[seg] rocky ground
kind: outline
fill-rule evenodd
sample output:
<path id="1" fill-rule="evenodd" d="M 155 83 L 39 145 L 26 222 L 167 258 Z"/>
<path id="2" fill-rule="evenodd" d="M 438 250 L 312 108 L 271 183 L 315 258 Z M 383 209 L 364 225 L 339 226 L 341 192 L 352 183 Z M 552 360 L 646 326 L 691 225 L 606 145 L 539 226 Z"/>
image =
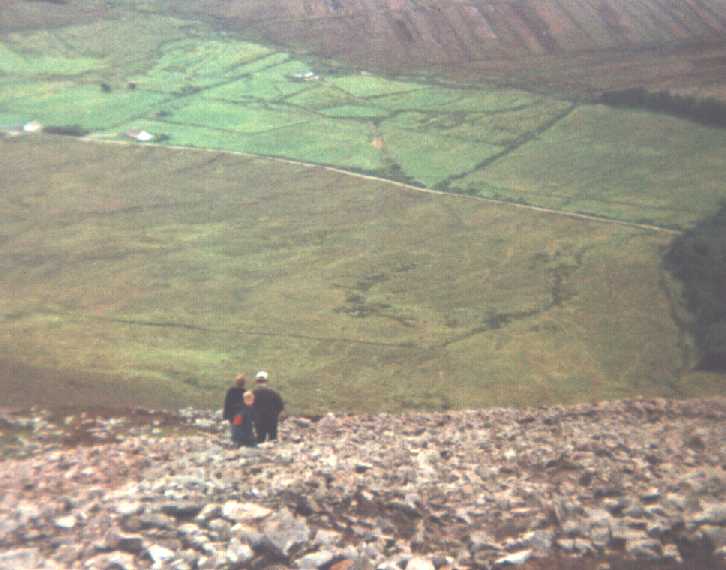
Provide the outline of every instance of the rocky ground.
<path id="1" fill-rule="evenodd" d="M 506 409 L 401 415 L 290 417 L 282 425 L 280 442 L 254 449 L 232 449 L 219 413 L 189 410 L 174 413 L 143 410 L 70 412 L 33 410 L 0 412 L 0 569 L 157 569 L 320 568 L 335 570 L 417 570 L 514 567 L 531 570 L 726 569 L 726 399 L 685 401 L 642 400 L 524 410 Z"/>

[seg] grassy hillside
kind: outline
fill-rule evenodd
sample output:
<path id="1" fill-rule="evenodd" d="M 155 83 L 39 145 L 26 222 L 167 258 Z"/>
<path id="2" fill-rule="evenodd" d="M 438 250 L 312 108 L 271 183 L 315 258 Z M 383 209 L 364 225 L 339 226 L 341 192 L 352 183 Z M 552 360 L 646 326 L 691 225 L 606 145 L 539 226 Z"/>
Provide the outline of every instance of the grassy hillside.
<path id="1" fill-rule="evenodd" d="M 295 411 L 388 410 L 566 402 L 647 394 L 676 395 L 710 393 L 718 388 L 713 376 L 683 374 L 692 357 L 672 317 L 669 281 L 660 266 L 659 255 L 670 238 L 636 229 L 487 204 L 466 197 L 429 195 L 317 169 L 219 154 L 94 144 L 37 136 L 0 141 L 0 169 L 3 173 L 0 306 L 3 385 L 7 403 L 136 402 L 154 405 L 217 404 L 235 372 L 267 367 Z"/>
<path id="2" fill-rule="evenodd" d="M 726 132 L 655 114 L 587 104 L 579 97 L 604 77 L 615 86 L 626 85 L 647 70 L 689 80 L 684 89 L 720 89 L 711 79 L 721 65 L 719 41 L 702 45 L 722 23 L 719 2 L 689 2 L 658 17 L 686 28 L 654 26 L 647 6 L 671 7 L 665 0 L 648 0 L 628 9 L 629 52 L 614 50 L 615 23 L 599 34 L 601 12 L 586 28 L 602 50 L 582 51 L 579 43 L 561 42 L 557 15 L 541 4 L 499 2 L 487 17 L 484 2 L 458 2 L 439 10 L 426 2 L 387 4 L 376 19 L 352 2 L 331 18 L 331 4 L 285 2 L 275 6 L 290 18 L 268 18 L 269 2 L 226 2 L 225 20 L 212 20 L 220 3 L 152 0 L 51 4 L 45 20 L 38 2 L 10 1 L 0 14 L 0 240 L 0 381 L 7 403 L 217 404 L 234 373 L 268 367 L 295 411 L 389 410 L 567 402 L 642 394 L 676 396 L 720 393 L 724 375 L 689 371 L 697 363 L 679 287 L 660 265 L 674 232 L 643 230 L 637 223 L 688 230 L 714 214 L 724 199 Z M 482 19 L 499 18 L 501 41 L 514 41 L 511 58 L 448 60 L 450 43 L 434 42 L 446 57 L 436 60 L 426 26 L 481 24 Z M 373 45 L 327 35 L 339 60 L 322 59 L 290 48 L 315 45 L 294 31 L 359 22 L 360 17 L 372 26 Z M 402 69 L 422 72 L 385 75 L 355 68 L 359 46 L 373 55 L 396 46 L 381 29 L 404 18 L 412 49 L 396 51 Z M 12 129 L 32 119 L 57 128 L 91 132 L 87 142 L 44 135 L 11 136 Z M 450 193 L 438 195 L 387 183 L 248 155 L 283 158 L 335 167 Z M 131 129 L 149 129 L 162 144 L 190 148 L 178 151 L 128 142 Z M 486 66 L 538 91 L 468 81 L 490 75 Z M 551 30 L 551 40 L 527 40 L 528 32 Z M 548 96 L 549 83 L 578 97 Z M 601 221 L 565 216 L 557 212 L 593 215 Z M 535 26 L 534 13 L 555 27 Z M 515 206 L 550 207 L 549 214 Z M 673 74 L 680 64 L 695 68 Z M 516 21 L 514 36 L 503 33 Z"/>

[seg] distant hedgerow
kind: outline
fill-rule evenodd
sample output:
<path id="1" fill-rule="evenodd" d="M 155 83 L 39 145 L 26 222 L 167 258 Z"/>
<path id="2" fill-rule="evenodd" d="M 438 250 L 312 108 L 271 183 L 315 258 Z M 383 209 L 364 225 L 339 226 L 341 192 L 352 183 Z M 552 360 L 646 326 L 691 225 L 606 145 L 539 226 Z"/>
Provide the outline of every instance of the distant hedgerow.
<path id="1" fill-rule="evenodd" d="M 81 137 L 88 135 L 91 131 L 83 128 L 77 125 L 63 125 L 59 126 L 47 126 L 43 129 L 45 133 L 59 135 Z"/>
<path id="2" fill-rule="evenodd" d="M 612 106 L 646 109 L 669 114 L 698 122 L 707 126 L 726 127 L 726 103 L 712 98 L 699 98 L 674 94 L 664 91 L 651 92 L 642 88 L 634 88 L 604 92 L 600 97 L 600 102 Z"/>

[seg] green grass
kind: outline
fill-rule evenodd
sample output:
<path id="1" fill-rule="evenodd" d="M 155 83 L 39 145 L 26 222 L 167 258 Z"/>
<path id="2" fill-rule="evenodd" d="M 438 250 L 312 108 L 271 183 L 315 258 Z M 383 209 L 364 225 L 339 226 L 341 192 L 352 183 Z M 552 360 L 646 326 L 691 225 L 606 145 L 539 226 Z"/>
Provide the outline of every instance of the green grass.
<path id="1" fill-rule="evenodd" d="M 277 100 L 303 91 L 309 87 L 301 82 L 295 82 L 285 79 L 274 80 L 263 75 L 246 78 L 205 91 L 203 96 L 206 98 L 240 102 L 263 100 Z"/>
<path id="2" fill-rule="evenodd" d="M 570 211 L 580 211 L 627 221 L 645 220 L 658 224 L 686 227 L 714 211 L 726 197 L 726 190 L 722 182 L 726 174 L 723 150 L 726 146 L 726 130 L 707 128 L 657 114 L 609 109 L 601 106 L 584 106 L 552 128 L 482 171 L 474 173 L 456 182 L 454 188 L 485 195 L 494 187 L 502 197 Z"/>
<path id="3" fill-rule="evenodd" d="M 569 107 L 567 103 L 554 100 L 549 100 L 509 112 L 487 113 L 458 112 L 449 110 L 448 106 L 444 107 L 443 111 L 436 114 L 418 111 L 400 113 L 385 123 L 388 125 L 431 134 L 439 133 L 448 137 L 454 137 L 470 141 L 474 144 L 478 142 L 500 145 L 507 145 L 512 143 L 519 137 L 535 131 L 548 121 Z"/>
<path id="4" fill-rule="evenodd" d="M 147 74 L 135 78 L 139 85 L 147 88 L 165 91 L 180 91 L 186 88 L 199 88 L 217 84 L 227 79 L 236 77 L 244 73 L 244 64 L 254 60 L 262 60 L 272 53 L 269 49 L 259 45 L 233 41 L 185 39 L 164 45 L 160 56 Z"/>
<path id="5" fill-rule="evenodd" d="M 351 75 L 333 78 L 330 82 L 334 86 L 357 98 L 364 98 L 374 96 L 378 96 L 421 89 L 424 86 L 411 82 L 405 82 L 393 80 L 378 76 L 367 74 L 365 75 Z"/>
<path id="6" fill-rule="evenodd" d="M 282 127 L 311 121 L 313 117 L 287 107 L 264 106 L 249 104 L 234 104 L 215 101 L 207 101 L 195 98 L 191 103 L 172 113 L 168 120 L 176 123 L 230 130 L 245 133 L 261 132 Z"/>
<path id="7" fill-rule="evenodd" d="M 15 51 L 0 51 L 0 61 L 11 59 L 15 75 L 0 83 L 0 114 L 10 121 L 35 119 L 50 125 L 77 125 L 106 137 L 117 135 L 132 126 L 144 128 L 157 135 L 167 135 L 172 144 L 256 153 L 374 172 L 446 190 L 629 221 L 684 227 L 713 211 L 726 196 L 723 189 L 724 165 L 719 152 L 726 144 L 726 131 L 705 128 L 662 116 L 584 105 L 559 122 L 572 103 L 516 90 L 449 86 L 364 74 L 343 74 L 337 68 L 327 77 L 324 63 L 205 31 L 202 23 L 185 28 L 179 20 L 154 15 L 135 26 L 133 18 L 118 18 L 86 25 L 9 36 Z M 131 50 L 118 56 L 118 38 L 128 36 Z M 301 81 L 296 74 L 320 72 L 319 81 Z M 44 53 L 41 58 L 21 57 L 20 53 Z M 51 62 L 58 70 L 51 78 L 46 72 Z M 86 47 L 80 41 L 86 34 L 93 38 Z M 137 82 L 136 90 L 127 87 L 129 77 Z M 101 82 L 110 83 L 110 92 L 103 91 Z"/>
<path id="8" fill-rule="evenodd" d="M 28 116 L 51 125 L 75 125 L 96 131 L 105 138 L 133 127 L 144 128 L 157 135 L 166 135 L 171 144 L 230 150 L 276 156 L 369 171 L 387 172 L 433 186 L 453 175 L 463 174 L 494 153 L 504 136 L 520 136 L 523 129 L 536 128 L 546 120 L 559 103 L 512 91 L 489 92 L 438 87 L 419 82 L 402 81 L 371 75 L 324 75 L 313 81 L 301 81 L 298 76 L 316 69 L 315 62 L 294 59 L 288 53 L 276 53 L 262 46 L 219 37 L 196 38 L 196 27 L 188 38 L 180 38 L 179 22 L 155 16 L 138 30 L 128 31 L 129 20 L 118 20 L 118 34 L 155 35 L 155 40 L 140 41 L 139 55 L 148 58 L 143 74 L 132 74 L 139 66 L 116 56 L 116 75 L 135 79 L 137 89 L 113 82 L 110 93 L 101 89 L 101 76 L 86 76 L 81 81 L 62 74 L 51 81 L 38 74 L 0 86 L 0 111 L 8 116 Z M 51 53 L 69 57 L 84 53 L 110 57 L 113 24 L 97 24 L 21 37 L 26 47 L 36 43 Z M 77 42 L 79 32 L 98 33 L 91 50 L 83 52 Z M 514 135 L 499 127 L 497 122 L 521 125 Z M 400 113 L 408 105 L 432 109 Z M 401 97 L 402 108 L 394 106 L 391 97 Z M 441 107 L 452 110 L 442 116 Z"/>
<path id="9" fill-rule="evenodd" d="M 159 55 L 163 44 L 180 40 L 193 31 L 194 26 L 182 20 L 149 14 L 137 17 L 126 12 L 85 24 L 37 30 L 30 32 L 9 34 L 7 42 L 31 61 L 31 65 L 18 66 L 16 73 L 57 75 L 69 75 L 83 73 L 88 77 L 123 84 L 134 75 L 146 70 Z M 32 62 L 46 59 L 52 60 L 40 70 Z M 67 69 L 69 65 L 75 65 L 79 68 L 69 73 Z M 86 60 L 94 64 L 79 65 Z"/>
<path id="10" fill-rule="evenodd" d="M 379 151 L 373 147 L 371 130 L 365 125 L 352 121 L 348 123 L 332 120 L 318 119 L 314 121 L 276 128 L 257 133 L 246 133 L 232 129 L 224 130 L 151 120 L 137 120 L 122 126 L 124 131 L 132 128 L 145 129 L 158 135 L 167 135 L 169 144 L 202 148 L 208 148 L 287 158 L 309 162 L 373 171 L 384 167 L 384 161 Z"/>
<path id="11" fill-rule="evenodd" d="M 430 86 L 422 83 L 416 84 L 418 88 L 409 92 L 375 98 L 375 104 L 382 107 L 393 110 L 397 109 L 435 111 L 442 107 L 448 112 L 475 112 L 516 111 L 521 107 L 540 103 L 541 99 L 526 92 L 507 91 L 503 90 L 478 91 L 467 89 L 459 89 Z"/>
<path id="12" fill-rule="evenodd" d="M 312 81 L 307 89 L 289 98 L 288 101 L 291 104 L 313 110 L 317 110 L 340 106 L 351 106 L 354 104 L 361 105 L 367 108 L 363 102 L 357 100 L 343 91 L 326 83 L 320 84 Z"/>
<path id="13" fill-rule="evenodd" d="M 569 402 L 636 395 L 684 395 L 692 392 L 680 373 L 684 363 L 678 328 L 671 318 L 659 255 L 669 238 L 625 227 L 575 220 L 452 197 L 427 195 L 333 173 L 256 159 L 137 146 L 91 145 L 65 139 L 35 136 L 0 142 L 0 168 L 5 172 L 0 207 L 4 239 L 0 240 L 0 304 L 2 359 L 22 364 L 38 378 L 54 369 L 54 384 L 67 400 L 84 403 L 109 400 L 105 393 L 151 405 L 218 405 L 234 373 L 267 367 L 294 412 L 361 411 Z M 718 383 L 701 381 L 693 387 L 699 394 L 712 393 Z M 31 400 L 44 385 L 29 380 L 24 394 Z"/>
<path id="14" fill-rule="evenodd" d="M 470 141 L 448 138 L 439 134 L 417 133 L 383 126 L 382 133 L 389 152 L 405 173 L 418 182 L 431 187 L 446 179 L 453 174 L 470 171 L 482 161 L 499 151 L 497 147 L 483 143 L 476 144 Z"/>
<path id="15" fill-rule="evenodd" d="M 13 95 L 0 97 L 0 111 L 4 108 L 15 114 L 24 114 L 47 125 L 77 125 L 91 129 L 107 129 L 134 117 L 148 113 L 159 106 L 166 98 L 163 94 L 121 89 L 106 93 L 97 85 L 86 85 L 70 86 L 65 83 L 50 84 L 40 83 L 34 86 L 24 86 L 25 96 Z"/>
<path id="16" fill-rule="evenodd" d="M 323 114 L 329 117 L 365 119 L 378 119 L 389 116 L 388 112 L 379 108 L 371 106 L 345 105 L 328 108 L 322 111 Z"/>
<path id="17" fill-rule="evenodd" d="M 41 53 L 24 54 L 0 43 L 0 76 L 5 75 L 19 76 L 24 77 L 38 75 L 78 75 L 97 68 L 100 64 L 97 60 L 85 57 L 46 56 Z"/>
<path id="18" fill-rule="evenodd" d="M 251 138 L 250 152 L 268 155 L 278 155 L 310 162 L 360 169 L 369 171 L 381 168 L 384 162 L 380 152 L 372 146 L 373 135 L 368 127 L 356 121 L 347 122 L 323 119 L 301 125 L 292 126 L 256 135 Z"/>

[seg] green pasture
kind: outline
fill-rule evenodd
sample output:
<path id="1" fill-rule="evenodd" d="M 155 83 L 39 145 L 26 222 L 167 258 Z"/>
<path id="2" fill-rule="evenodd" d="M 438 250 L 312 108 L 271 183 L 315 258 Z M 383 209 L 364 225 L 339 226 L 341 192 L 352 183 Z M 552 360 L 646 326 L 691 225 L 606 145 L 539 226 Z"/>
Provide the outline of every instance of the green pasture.
<path id="1" fill-rule="evenodd" d="M 396 81 L 369 74 L 356 74 L 333 78 L 330 82 L 331 84 L 356 98 L 360 98 L 375 97 L 404 92 L 415 91 L 422 89 L 422 85 L 412 82 Z"/>
<path id="2" fill-rule="evenodd" d="M 304 91 L 308 87 L 301 82 L 293 82 L 284 78 L 280 79 L 265 77 L 263 73 L 258 76 L 246 77 L 205 91 L 204 98 L 237 102 L 247 102 L 261 100 L 277 100 Z"/>
<path id="3" fill-rule="evenodd" d="M 99 66 L 99 62 L 95 59 L 84 57 L 45 56 L 42 52 L 34 53 L 23 53 L 8 46 L 0 43 L 0 75 L 24 77 L 42 75 L 77 75 L 95 69 Z"/>
<path id="4" fill-rule="evenodd" d="M 152 112 L 167 98 L 162 94 L 141 91 L 115 90 L 109 93 L 103 92 L 98 85 L 77 85 L 40 83 L 35 86 L 23 86 L 24 96 L 11 93 L 7 98 L 0 99 L 0 111 L 4 109 L 15 114 L 21 114 L 41 122 L 46 125 L 60 126 L 65 125 L 77 125 L 89 129 L 109 129 L 134 117 Z M 7 93 L 1 88 L 0 93 Z"/>
<path id="5" fill-rule="evenodd" d="M 421 184 L 432 187 L 445 180 L 454 173 L 471 171 L 483 160 L 497 153 L 499 150 L 496 146 L 448 137 L 431 133 L 414 133 L 414 131 L 398 129 L 384 125 L 381 131 L 389 152 L 395 161 L 410 178 Z"/>
<path id="6" fill-rule="evenodd" d="M 191 404 L 217 406 L 235 373 L 266 367 L 294 413 L 472 407 L 509 404 L 526 405 L 645 395 L 677 396 L 713 393 L 719 386 L 712 376 L 689 376 L 690 354 L 670 311 L 674 287 L 660 265 L 660 253 L 670 237 L 627 227 L 530 212 L 456 196 L 435 196 L 341 174 L 265 160 L 154 147 L 87 144 L 57 137 L 33 136 L 0 141 L 0 168 L 4 173 L 0 205 L 0 271 L 0 359 L 30 371 L 23 390 L 13 391 L 13 402 L 46 400 L 49 380 L 64 397 L 63 403 L 128 403 L 171 406 Z"/>
<path id="7" fill-rule="evenodd" d="M 299 106 L 312 110 L 322 110 L 340 106 L 353 107 L 362 106 L 367 109 L 369 107 L 342 90 L 333 86 L 326 82 L 322 83 L 318 82 L 310 82 L 305 90 L 288 98 L 288 103 L 292 105 Z"/>
<path id="8" fill-rule="evenodd" d="M 424 133 L 429 137 L 441 136 L 463 140 L 474 146 L 480 143 L 487 143 L 491 145 L 510 145 L 518 138 L 537 131 L 541 126 L 567 109 L 569 104 L 558 101 L 548 101 L 541 104 L 529 106 L 510 112 L 484 113 L 475 113 L 451 111 L 447 107 L 435 113 L 429 113 L 421 111 L 398 111 L 390 119 L 385 122 L 386 126 L 409 130 L 415 133 Z"/>
<path id="9" fill-rule="evenodd" d="M 325 109 L 321 112 L 328 117 L 366 119 L 379 119 L 387 117 L 390 114 L 385 110 L 373 106 L 351 105 L 341 105 Z"/>
<path id="10" fill-rule="evenodd" d="M 26 60 L 18 63 L 7 73 L 27 75 L 84 75 L 100 80 L 119 83 L 131 79 L 133 75 L 146 70 L 150 62 L 160 56 L 162 46 L 168 42 L 181 41 L 188 34 L 193 32 L 194 26 L 187 22 L 173 18 L 147 14 L 142 17 L 135 17 L 123 13 L 85 24 L 35 30 L 27 32 L 7 34 L 4 47 L 0 41 L 0 54 L 10 48 Z M 4 58 L 0 55 L 0 70 Z M 0 40 L 4 39 L 0 29 Z"/>
<path id="11" fill-rule="evenodd" d="M 475 90 L 464 88 L 446 88 L 433 85 L 412 84 L 409 92 L 380 96 L 375 98 L 376 105 L 390 110 L 433 111 L 445 110 L 447 112 L 515 112 L 524 107 L 546 101 L 541 98 L 523 91 L 515 92 L 508 90 Z"/>
<path id="12" fill-rule="evenodd" d="M 223 130 L 171 122 L 143 120 L 130 122 L 121 128 L 125 131 L 131 129 L 148 129 L 164 138 L 169 145 L 209 148 L 285 158 L 367 171 L 375 171 L 384 168 L 384 161 L 380 152 L 371 144 L 372 134 L 367 126 L 361 123 L 318 119 L 314 121 L 285 126 L 258 133 L 245 133 L 230 128 Z"/>
<path id="13" fill-rule="evenodd" d="M 726 130 L 704 127 L 681 120 L 653 113 L 611 109 L 600 106 L 583 106 L 548 130 L 485 169 L 471 174 L 453 183 L 451 187 L 489 197 L 493 191 L 498 197 L 558 209 L 591 213 L 621 220 L 646 222 L 669 226 L 686 227 L 715 211 L 726 198 L 723 181 L 726 176 L 726 163 L 723 158 L 726 147 Z"/>
<path id="14" fill-rule="evenodd" d="M 364 171 L 453 192 L 591 214 L 626 221 L 685 228 L 714 210 L 725 197 L 722 149 L 726 147 L 726 133 L 658 115 L 582 104 L 568 114 L 573 103 L 522 91 L 469 85 L 442 86 L 424 79 L 400 79 L 336 68 L 319 61 L 213 32 L 200 23 L 187 25 L 176 19 L 151 14 L 146 18 L 119 17 L 77 26 L 0 36 L 0 116 L 7 123 L 33 119 L 52 126 L 76 125 L 103 137 L 121 136 L 130 127 L 145 129 L 173 144 L 273 156 Z M 317 74 L 314 80 L 303 80 L 306 73 Z"/>
<path id="15" fill-rule="evenodd" d="M 269 49 L 259 45 L 235 41 L 184 39 L 163 45 L 160 55 L 151 69 L 143 75 L 135 76 L 134 80 L 144 88 L 172 92 L 209 87 L 234 79 L 244 73 L 243 69 L 245 64 L 255 60 L 263 60 L 272 53 Z"/>
<path id="16" fill-rule="evenodd" d="M 249 151 L 257 154 L 282 156 L 303 161 L 351 168 L 368 171 L 377 171 L 385 165 L 381 152 L 372 145 L 374 134 L 367 125 L 356 121 L 342 121 L 330 119 L 319 119 L 312 122 L 290 126 L 257 134 L 250 138 L 251 144 Z"/>
<path id="17" fill-rule="evenodd" d="M 189 104 L 178 109 L 170 115 L 169 120 L 176 123 L 210 128 L 252 133 L 270 130 L 311 121 L 315 117 L 284 106 L 263 106 L 255 104 L 237 104 L 196 99 Z"/>

